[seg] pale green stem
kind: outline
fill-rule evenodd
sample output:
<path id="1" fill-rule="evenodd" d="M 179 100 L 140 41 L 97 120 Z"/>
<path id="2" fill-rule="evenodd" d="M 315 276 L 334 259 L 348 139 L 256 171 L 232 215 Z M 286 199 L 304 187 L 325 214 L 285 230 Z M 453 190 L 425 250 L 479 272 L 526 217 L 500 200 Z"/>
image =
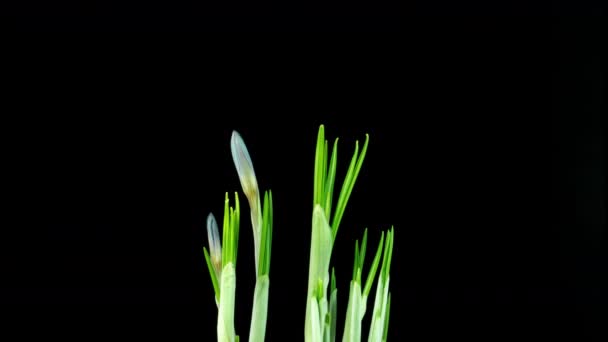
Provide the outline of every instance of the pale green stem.
<path id="1" fill-rule="evenodd" d="M 249 342 L 264 342 L 265 337 L 269 291 L 269 279 L 268 275 L 259 276 L 256 282 L 253 305 L 251 326 L 250 329 Z"/>
<path id="2" fill-rule="evenodd" d="M 235 342 L 234 317 L 235 298 L 236 280 L 235 268 L 232 263 L 228 263 L 223 268 L 221 276 L 221 287 L 218 316 L 217 332 L 218 338 L 218 342 Z"/>

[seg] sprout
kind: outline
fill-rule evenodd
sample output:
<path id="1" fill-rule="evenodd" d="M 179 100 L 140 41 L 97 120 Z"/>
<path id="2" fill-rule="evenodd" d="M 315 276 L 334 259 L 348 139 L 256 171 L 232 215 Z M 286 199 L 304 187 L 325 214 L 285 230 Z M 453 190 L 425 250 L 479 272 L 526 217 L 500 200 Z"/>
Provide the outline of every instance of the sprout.
<path id="1" fill-rule="evenodd" d="M 318 342 L 335 339 L 336 333 L 336 315 L 335 300 L 331 298 L 337 290 L 332 286 L 331 293 L 326 293 L 329 280 L 329 268 L 332 250 L 343 215 L 366 155 L 369 138 L 368 134 L 360 153 L 358 140 L 355 144 L 355 148 L 338 197 L 338 201 L 333 206 L 334 189 L 336 182 L 338 139 L 334 141 L 331 155 L 329 155 L 329 147 L 328 142 L 325 138 L 325 130 L 322 124 L 318 132 L 314 166 L 313 209 L 311 244 L 311 250 L 309 262 L 308 298 L 305 319 L 305 342 Z M 357 284 L 360 292 L 361 284 Z"/>
<path id="2" fill-rule="evenodd" d="M 314 167 L 313 208 L 304 337 L 305 342 L 335 342 L 338 334 L 336 330 L 338 317 L 336 276 L 333 268 L 330 276 L 331 257 L 338 230 L 367 152 L 369 136 L 365 135 L 365 141 L 361 149 L 357 140 L 341 188 L 337 179 L 338 139 L 335 138 L 332 149 L 325 138 L 325 130 L 322 124 L 318 132 Z M 270 190 L 264 191 L 262 197 L 248 149 L 238 132 L 233 131 L 231 138 L 231 152 L 241 185 L 249 203 L 253 234 L 256 280 L 249 334 L 249 342 L 261 342 L 265 340 L 268 314 L 273 226 L 273 196 Z M 394 232 L 392 228 L 382 234 L 369 270 L 364 269 L 367 246 L 367 228 L 360 243 L 356 240 L 354 263 L 344 327 L 343 342 L 362 342 L 362 324 L 367 308 L 367 302 L 374 280 L 378 278 L 368 338 L 368 342 L 386 342 L 390 312 L 391 295 L 389 290 L 391 261 L 393 248 Z M 210 213 L 207 217 L 208 248 L 203 249 L 214 291 L 218 310 L 217 331 L 218 342 L 240 342 L 235 330 L 234 317 L 236 301 L 236 266 L 240 224 L 239 194 L 235 193 L 235 206 L 230 208 L 228 192 L 225 194 L 222 236 L 214 215 Z"/>
<path id="3" fill-rule="evenodd" d="M 254 238 L 254 247 L 256 274 L 258 273 L 259 255 L 262 230 L 262 211 L 259 192 L 258 185 L 253 166 L 248 150 L 242 138 L 237 131 L 233 131 L 231 139 L 231 150 L 232 156 L 241 184 L 243 190 L 248 200 L 250 208 L 252 226 Z"/>
<path id="4" fill-rule="evenodd" d="M 229 202 L 228 193 L 226 193 L 225 200 L 223 227 L 223 237 L 221 241 L 218 226 L 214 216 L 211 212 L 207 218 L 207 230 L 209 247 L 209 251 L 203 246 L 204 254 L 215 293 L 216 303 L 219 305 L 221 297 L 220 295 L 221 291 L 223 272 L 227 264 L 236 264 L 240 216 L 240 211 L 238 195 L 235 192 L 235 208 L 229 207 Z"/>
<path id="5" fill-rule="evenodd" d="M 242 138 L 237 132 L 233 131 L 231 139 L 231 151 L 234 163 L 244 192 L 249 202 L 254 241 L 254 251 L 256 275 L 256 284 L 254 296 L 249 342 L 263 342 L 265 338 L 270 280 L 269 275 L 272 239 L 273 211 L 271 190 L 264 192 L 263 206 L 260 200 L 260 193 L 252 162 L 246 146 Z"/>

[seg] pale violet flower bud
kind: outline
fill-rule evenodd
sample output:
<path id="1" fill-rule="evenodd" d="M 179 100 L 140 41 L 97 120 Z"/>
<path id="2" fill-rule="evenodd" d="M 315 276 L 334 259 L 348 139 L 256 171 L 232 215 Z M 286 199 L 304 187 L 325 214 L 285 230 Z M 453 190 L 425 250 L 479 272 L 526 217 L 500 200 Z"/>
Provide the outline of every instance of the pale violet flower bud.
<path id="1" fill-rule="evenodd" d="M 218 280 L 222 279 L 221 278 L 222 262 L 222 247 L 217 223 L 214 216 L 211 212 L 207 218 L 207 229 L 209 246 L 211 257 L 211 261 Z"/>
<path id="2" fill-rule="evenodd" d="M 251 159 L 245 144 L 238 132 L 233 131 L 231 139 L 231 151 L 233 160 L 244 192 L 250 203 L 256 199 L 259 195 L 258 185 Z"/>

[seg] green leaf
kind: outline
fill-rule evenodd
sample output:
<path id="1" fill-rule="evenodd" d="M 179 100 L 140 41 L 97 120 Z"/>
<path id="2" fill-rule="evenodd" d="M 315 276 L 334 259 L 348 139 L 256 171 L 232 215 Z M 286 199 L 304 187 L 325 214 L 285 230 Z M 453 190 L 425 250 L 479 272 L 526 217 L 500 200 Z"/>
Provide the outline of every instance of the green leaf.
<path id="1" fill-rule="evenodd" d="M 317 204 L 322 204 L 323 185 L 325 185 L 323 176 L 324 160 L 324 126 L 320 125 L 318 133 L 315 157 L 314 187 L 313 206 Z"/>
<path id="2" fill-rule="evenodd" d="M 321 168 L 320 191 L 318 204 L 323 205 L 326 197 L 326 192 L 325 194 L 326 189 L 327 169 L 328 156 L 327 149 L 327 140 L 324 140 L 323 149 L 322 148 Z"/>
<path id="3" fill-rule="evenodd" d="M 387 316 L 388 312 L 387 308 L 390 304 L 389 303 L 388 292 L 390 280 L 389 272 L 392 255 L 392 251 L 394 238 L 394 228 L 392 227 L 388 231 L 385 243 L 382 268 L 379 276 L 373 312 L 372 322 L 370 327 L 369 342 L 381 342 L 386 335 L 385 331 L 388 327 Z"/>
<path id="4" fill-rule="evenodd" d="M 348 193 L 349 183 L 352 178 L 356 164 L 359 146 L 358 147 L 358 140 L 355 145 L 355 149 L 349 165 L 349 167 L 342 185 L 332 223 L 332 229 L 334 237 L 336 236 L 338 227 L 343 215 L 348 199 L 349 194 Z"/>
<path id="5" fill-rule="evenodd" d="M 333 196 L 334 185 L 336 172 L 337 162 L 337 148 L 338 138 L 336 138 L 334 142 L 329 168 L 327 172 L 327 178 L 325 192 L 325 210 L 326 216 L 329 222 L 331 219 L 331 212 Z"/>
<path id="6" fill-rule="evenodd" d="M 266 266 L 267 262 L 266 261 L 267 255 L 266 257 L 267 251 L 267 239 L 269 216 L 269 203 L 268 192 L 265 192 L 264 197 L 263 211 L 262 226 L 262 237 L 260 247 L 260 254 L 258 262 L 259 262 L 258 269 L 258 276 L 260 276 L 267 273 Z"/>
<path id="7" fill-rule="evenodd" d="M 271 258 L 272 236 L 273 214 L 272 194 L 270 191 L 266 191 L 264 198 L 264 211 L 262 231 L 262 236 L 260 254 L 260 265 L 258 274 L 261 275 L 269 274 L 270 264 Z"/>
<path id="8" fill-rule="evenodd" d="M 205 258 L 208 268 L 212 283 L 214 290 L 216 301 L 219 300 L 220 294 L 220 290 L 215 272 L 208 252 L 206 248 L 204 246 L 203 249 Z"/>
<path id="9" fill-rule="evenodd" d="M 360 258 L 359 256 L 360 262 L 360 267 L 362 273 L 363 271 L 363 269 L 366 251 L 367 243 L 367 228 L 365 228 L 363 237 L 360 250 Z"/>
<path id="10" fill-rule="evenodd" d="M 383 334 L 384 322 L 384 296 L 385 284 L 381 276 L 378 283 L 375 296 L 374 305 L 370 327 L 368 342 L 381 342 Z"/>
<path id="11" fill-rule="evenodd" d="M 235 199 L 235 203 L 234 216 L 233 225 L 232 229 L 234 233 L 234 244 L 235 248 L 234 253 L 234 264 L 236 267 L 237 258 L 237 254 L 240 229 L 240 207 L 238 194 L 236 191 L 234 194 Z"/>
<path id="12" fill-rule="evenodd" d="M 369 272 L 367 277 L 365 286 L 364 291 L 364 296 L 368 296 L 371 289 L 372 284 L 378 267 L 381 255 L 382 255 L 384 239 L 384 232 L 382 232 L 380 241 L 376 251 L 376 254 L 374 258 Z"/>
<path id="13" fill-rule="evenodd" d="M 390 314 L 391 298 L 391 294 L 389 290 L 388 294 L 388 298 L 387 300 L 385 313 L 384 324 L 383 341 L 386 341 L 387 339 L 388 334 L 388 330 Z"/>
<path id="14" fill-rule="evenodd" d="M 223 236 L 222 239 L 223 243 L 222 254 L 222 268 L 231 261 L 228 256 L 232 254 L 230 250 L 231 248 L 230 228 L 229 209 L 229 201 L 228 192 L 226 192 L 225 195 L 224 211 L 223 222 L 223 228 L 222 232 Z"/>
<path id="15" fill-rule="evenodd" d="M 273 227 L 273 204 L 272 193 L 269 189 L 269 199 L 268 203 L 269 209 L 268 226 L 266 234 L 267 256 L 266 274 L 269 274 L 271 258 L 272 245 Z"/>
<path id="16" fill-rule="evenodd" d="M 352 280 L 356 281 L 357 279 L 357 275 L 359 268 L 360 263 L 359 262 L 359 253 L 358 240 L 356 240 L 355 247 L 355 251 L 353 267 L 353 271 Z"/>
<path id="17" fill-rule="evenodd" d="M 393 238 L 394 234 L 394 230 L 392 227 L 387 233 L 387 238 L 385 244 L 385 248 L 383 260 L 382 264 L 381 275 L 385 282 L 388 277 L 390 271 L 390 267 L 392 256 Z"/>
<path id="18" fill-rule="evenodd" d="M 366 134 L 366 140 L 360 155 L 358 153 L 359 148 L 358 141 L 356 143 L 354 152 L 340 194 L 334 217 L 332 223 L 332 228 L 334 239 L 336 235 L 349 198 L 351 194 L 365 157 L 369 140 L 369 135 Z"/>
<path id="19" fill-rule="evenodd" d="M 330 307 L 329 311 L 331 320 L 330 325 L 330 342 L 334 342 L 336 337 L 337 314 L 337 290 L 334 285 L 332 288 L 330 299 Z M 335 277 L 332 276 L 332 278 L 335 283 Z"/>

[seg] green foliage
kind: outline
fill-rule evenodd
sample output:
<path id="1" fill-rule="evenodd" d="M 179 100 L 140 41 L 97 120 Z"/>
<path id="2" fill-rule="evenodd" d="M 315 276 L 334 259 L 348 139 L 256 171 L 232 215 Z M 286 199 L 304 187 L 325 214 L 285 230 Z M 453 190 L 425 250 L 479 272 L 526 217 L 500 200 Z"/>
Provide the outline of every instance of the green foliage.
<path id="1" fill-rule="evenodd" d="M 325 138 L 325 127 L 321 125 L 318 132 L 314 167 L 313 206 L 306 313 L 305 318 L 305 342 L 335 342 L 337 333 L 337 284 L 334 267 L 330 275 L 329 270 L 332 252 L 339 227 L 366 155 L 369 139 L 368 134 L 361 150 L 357 141 L 336 202 L 334 201 L 338 156 L 338 137 L 334 142 L 329 156 L 329 143 Z M 265 338 L 268 312 L 273 226 L 273 196 L 270 190 L 264 192 L 263 201 L 260 201 L 260 192 L 251 157 L 241 136 L 235 130 L 231 138 L 231 152 L 243 191 L 249 204 L 254 244 L 254 262 L 256 278 L 249 341 L 254 342 L 263 342 Z M 361 241 L 355 241 L 353 269 L 343 336 L 343 341 L 360 342 L 362 333 L 361 323 L 366 311 L 367 299 L 382 259 L 382 264 L 379 272 L 369 335 L 369 342 L 386 342 L 390 312 L 390 300 L 389 284 L 394 235 L 394 228 L 381 233 L 379 243 L 367 274 L 364 269 L 368 243 L 368 232 L 366 227 Z M 225 195 L 221 242 L 218 226 L 213 215 L 209 214 L 207 221 L 209 249 L 203 248 L 204 255 L 218 307 L 217 337 L 220 342 L 236 342 L 240 340 L 234 329 L 234 317 L 236 284 L 236 268 L 240 223 L 240 211 L 239 196 L 235 192 L 234 207 L 230 207 L 228 193 Z"/>

